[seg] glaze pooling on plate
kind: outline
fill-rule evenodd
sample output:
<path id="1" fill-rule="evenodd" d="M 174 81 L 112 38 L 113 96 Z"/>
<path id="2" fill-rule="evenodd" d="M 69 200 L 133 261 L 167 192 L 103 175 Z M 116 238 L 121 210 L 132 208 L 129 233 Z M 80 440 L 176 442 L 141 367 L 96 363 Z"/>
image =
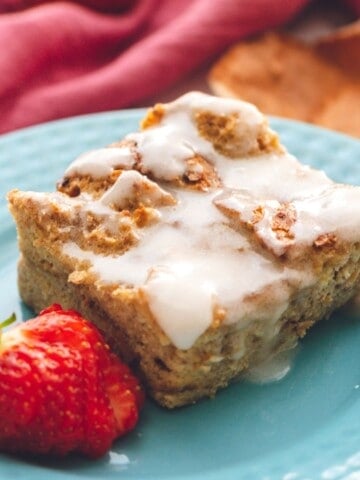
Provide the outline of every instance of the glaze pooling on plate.
<path id="1" fill-rule="evenodd" d="M 359 319 L 341 316 L 319 325 L 305 338 L 289 375 L 281 382 L 263 386 L 236 384 L 220 394 L 215 402 L 204 402 L 194 407 L 173 412 L 165 412 L 148 403 L 139 427 L 139 433 L 114 446 L 113 452 L 130 462 L 114 464 L 111 455 L 98 462 L 86 462 L 74 457 L 60 462 L 20 460 L 13 457 L 0 456 L 0 475 L 2 480 L 11 480 L 15 477 L 28 480 L 67 480 L 92 479 L 113 480 L 120 478 L 127 480 L 231 480 L 235 478 L 279 480 L 291 474 L 298 480 L 323 480 L 325 475 L 337 473 L 337 479 L 344 480 L 359 472 L 358 456 L 360 441 L 358 422 L 360 411 L 360 378 L 358 373 L 360 332 Z M 2 172 L 0 187 L 3 194 L 15 186 L 25 189 L 50 190 L 71 160 L 85 150 L 96 149 L 133 130 L 145 112 L 141 111 L 103 114 L 57 122 L 3 136 L 0 141 L 0 161 Z M 346 137 L 298 123 L 272 119 L 272 126 L 279 131 L 284 144 L 301 159 L 317 168 L 323 168 L 330 177 L 338 181 L 360 184 L 359 142 Z M 16 273 L 17 251 L 15 230 L 3 197 L 0 206 L 0 236 L 2 248 L 0 254 L 0 298 L 3 314 L 8 314 L 15 310 L 19 319 L 30 317 L 31 313 L 20 304 L 16 287 Z M 51 165 L 51 169 L 44 170 L 44 165 Z M 209 456 L 209 451 L 217 453 Z"/>

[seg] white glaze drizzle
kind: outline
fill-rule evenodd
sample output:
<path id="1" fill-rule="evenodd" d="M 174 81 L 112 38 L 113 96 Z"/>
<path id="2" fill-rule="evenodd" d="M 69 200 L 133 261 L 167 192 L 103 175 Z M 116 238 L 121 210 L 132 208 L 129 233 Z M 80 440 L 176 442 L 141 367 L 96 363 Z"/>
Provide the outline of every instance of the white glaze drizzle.
<path id="1" fill-rule="evenodd" d="M 81 155 L 69 166 L 65 172 L 65 177 L 70 175 L 79 174 L 83 176 L 90 175 L 94 178 L 98 178 L 105 177 L 110 174 L 114 168 L 130 169 L 134 166 L 135 160 L 134 156 L 129 147 L 123 146 L 125 147 L 100 148 L 102 149 L 92 150 Z"/>
<path id="2" fill-rule="evenodd" d="M 225 115 L 237 112 L 239 116 L 238 132 L 245 137 L 245 149 L 252 150 L 259 133 L 264 127 L 264 117 L 251 105 L 236 100 L 220 99 L 197 93 L 191 93 L 164 107 L 164 115 L 159 124 L 138 133 L 128 135 L 127 140 L 135 141 L 140 157 L 140 171 L 161 181 L 179 178 L 185 173 L 188 159 L 195 154 L 201 155 L 214 166 L 223 184 L 222 188 L 214 189 L 207 193 L 171 187 L 171 195 L 177 199 L 176 205 L 158 207 L 160 222 L 137 231 L 139 242 L 122 255 L 114 256 L 101 255 L 80 249 L 76 244 L 70 242 L 64 245 L 64 253 L 74 258 L 90 260 L 93 269 L 104 282 L 125 284 L 140 289 L 148 299 L 150 309 L 159 324 L 176 347 L 183 349 L 190 348 L 201 334 L 212 324 L 215 307 L 224 308 L 226 323 L 238 322 L 241 327 L 253 320 L 264 321 L 263 334 L 270 339 L 278 333 L 277 321 L 288 305 L 289 297 L 293 288 L 310 285 L 314 278 L 310 269 L 299 271 L 284 267 L 276 260 L 253 250 L 244 236 L 230 228 L 228 218 L 217 207 L 225 207 L 239 213 L 245 222 L 260 201 L 270 213 L 281 202 L 292 202 L 299 214 L 293 229 L 295 244 L 310 245 L 319 234 L 335 230 L 350 240 L 359 239 L 359 221 L 354 228 L 353 213 L 345 206 L 348 201 L 360 205 L 360 190 L 333 186 L 333 182 L 322 173 L 300 165 L 298 161 L 286 152 L 271 153 L 231 159 L 219 154 L 210 142 L 199 136 L 194 121 L 195 113 L 203 110 Z M 122 208 L 126 203 L 127 192 L 138 173 L 130 172 L 109 190 L 99 202 L 89 202 L 88 207 L 96 209 L 98 204 L 116 204 Z M 95 178 L 116 164 L 113 160 L 102 160 L 102 154 L 76 161 L 66 172 L 87 173 Z M 269 225 L 269 219 L 266 215 L 256 228 L 257 235 L 279 256 L 283 251 Z M 129 169 L 132 163 L 126 152 L 123 167 Z"/>
<path id="3" fill-rule="evenodd" d="M 70 256 L 91 261 L 93 271 L 110 283 L 119 283 L 139 287 L 148 296 L 150 307 L 159 324 L 175 345 L 179 348 L 189 348 L 200 334 L 204 332 L 212 322 L 214 305 L 219 305 L 227 309 L 226 323 L 238 321 L 244 326 L 253 319 L 260 316 L 267 317 L 269 324 L 274 324 L 286 307 L 288 298 L 290 281 L 294 284 L 304 279 L 298 272 L 277 266 L 270 260 L 251 250 L 247 240 L 223 223 L 223 217 L 211 202 L 212 195 L 178 190 L 178 205 L 161 209 L 162 218 L 160 223 L 138 232 L 141 236 L 138 245 L 122 255 L 116 257 L 96 255 L 82 250 L 74 243 L 69 243 L 64 246 L 64 253 Z M 257 302 L 243 300 L 247 297 L 268 287 L 268 297 L 262 312 Z"/>
<path id="4" fill-rule="evenodd" d="M 252 383 L 260 384 L 264 384 L 280 380 L 286 376 L 291 369 L 293 361 L 297 353 L 298 349 L 295 345 L 294 347 L 281 351 L 274 355 L 270 354 L 273 352 L 268 352 L 269 356 L 265 358 L 260 362 L 250 368 L 240 377 Z"/>
<path id="5" fill-rule="evenodd" d="M 177 100 L 165 106 L 166 113 L 162 122 L 154 128 L 149 128 L 144 131 L 127 135 L 126 140 L 135 141 L 141 157 L 141 167 L 143 172 L 151 174 L 159 180 L 172 180 L 184 174 L 186 170 L 186 160 L 198 154 L 212 162 L 220 170 L 220 177 L 223 170 L 227 170 L 229 160 L 217 153 L 211 143 L 200 137 L 194 122 L 194 114 L 198 111 L 211 111 L 219 115 L 227 115 L 238 112 L 240 118 L 237 124 L 238 133 L 244 140 L 244 151 L 250 151 L 256 146 L 259 133 L 265 122 L 263 115 L 252 105 L 241 101 L 229 99 L 219 99 L 200 93 L 192 92 L 181 97 Z"/>

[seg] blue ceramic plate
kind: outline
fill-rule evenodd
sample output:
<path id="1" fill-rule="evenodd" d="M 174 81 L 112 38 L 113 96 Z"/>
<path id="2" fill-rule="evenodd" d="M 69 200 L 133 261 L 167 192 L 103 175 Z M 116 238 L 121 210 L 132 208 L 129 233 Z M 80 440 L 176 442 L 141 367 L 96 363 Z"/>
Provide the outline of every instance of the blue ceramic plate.
<path id="1" fill-rule="evenodd" d="M 115 443 L 111 452 L 99 461 L 88 461 L 75 456 L 59 461 L 21 459 L 10 456 L 0 456 L 0 480 L 79 480 L 83 479 L 122 480 L 240 480 L 316 480 L 354 480 L 360 477 L 360 323 L 355 314 L 339 313 L 316 326 L 303 341 L 291 371 L 282 381 L 265 385 L 237 383 L 218 394 L 214 400 L 203 401 L 194 406 L 172 411 L 162 410 L 148 400 L 136 431 Z M 27 319 L 32 313 L 20 302 L 16 285 L 16 270 L 17 252 L 15 228 L 6 207 L 5 192 L 12 188 L 51 191 L 67 164 L 82 151 L 110 143 L 136 128 L 143 111 L 134 110 L 93 115 L 55 122 L 3 136 L 0 140 L 1 187 L 0 224 L 0 316 L 5 317 L 15 310 L 20 319 Z M 283 143 L 304 162 L 325 170 L 334 180 L 360 184 L 360 143 L 353 139 L 300 123 L 274 119 L 270 123 L 280 132 Z"/>

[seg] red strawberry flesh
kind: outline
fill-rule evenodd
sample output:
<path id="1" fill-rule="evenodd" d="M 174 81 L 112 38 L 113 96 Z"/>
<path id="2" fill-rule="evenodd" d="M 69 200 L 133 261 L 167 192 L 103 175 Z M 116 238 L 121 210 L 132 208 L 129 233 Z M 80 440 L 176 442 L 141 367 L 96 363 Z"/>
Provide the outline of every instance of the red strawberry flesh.
<path id="1" fill-rule="evenodd" d="M 70 452 L 79 452 L 91 457 L 98 457 L 106 453 L 115 439 L 134 428 L 138 419 L 138 412 L 143 402 L 143 393 L 137 380 L 126 366 L 110 351 L 101 334 L 91 323 L 85 320 L 76 311 L 64 311 L 57 304 L 42 312 L 38 317 L 2 334 L 0 349 L 0 451 L 27 452 L 38 454 L 65 455 Z"/>

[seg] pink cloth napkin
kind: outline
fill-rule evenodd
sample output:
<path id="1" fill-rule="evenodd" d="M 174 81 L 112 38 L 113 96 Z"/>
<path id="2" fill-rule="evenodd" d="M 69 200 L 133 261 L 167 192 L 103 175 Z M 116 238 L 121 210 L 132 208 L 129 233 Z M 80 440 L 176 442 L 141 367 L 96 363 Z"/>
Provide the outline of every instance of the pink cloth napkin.
<path id="1" fill-rule="evenodd" d="M 0 59 L 0 132 L 6 132 L 21 127 L 58 118 L 87 113 L 129 107 L 157 94 L 224 50 L 227 46 L 244 37 L 287 22 L 297 14 L 310 0 L 83 0 L 71 2 L 28 0 L 0 0 L 0 44 L 2 48 Z M 355 12 L 360 13 L 360 0 L 348 0 Z"/>

